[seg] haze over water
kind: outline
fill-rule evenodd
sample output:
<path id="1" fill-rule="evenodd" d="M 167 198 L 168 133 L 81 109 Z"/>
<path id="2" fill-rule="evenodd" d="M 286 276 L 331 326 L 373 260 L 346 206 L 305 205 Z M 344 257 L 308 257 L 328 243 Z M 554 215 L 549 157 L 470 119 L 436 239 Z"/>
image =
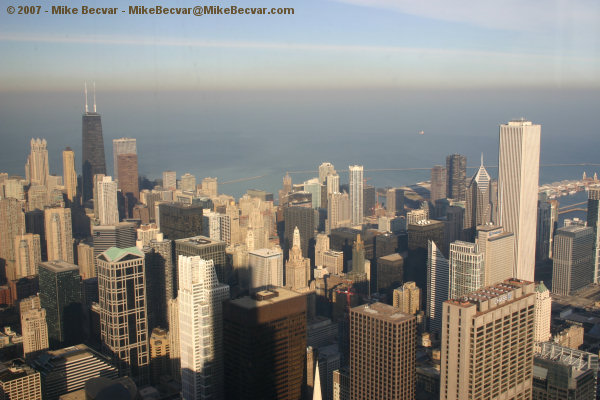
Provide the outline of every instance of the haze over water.
<path id="1" fill-rule="evenodd" d="M 580 89 L 504 89 L 390 90 L 380 89 L 272 91 L 104 92 L 99 84 L 97 95 L 98 111 L 102 117 L 108 173 L 112 173 L 112 139 L 126 136 L 137 139 L 140 174 L 152 179 L 161 177 L 162 170 L 176 170 L 178 177 L 187 172 L 196 175 L 198 181 L 207 176 L 217 176 L 220 183 L 241 178 L 262 176 L 258 179 L 219 186 L 219 191 L 238 197 L 251 187 L 276 193 L 286 171 L 316 170 L 321 161 L 331 161 L 340 173 L 342 183 L 347 181 L 347 166 L 353 164 L 365 165 L 367 182 L 378 187 L 406 185 L 429 179 L 428 170 L 369 172 L 370 169 L 401 168 L 429 168 L 436 164 L 444 164 L 446 155 L 457 152 L 467 156 L 469 166 L 478 166 L 481 152 L 488 167 L 497 165 L 498 141 L 498 125 L 511 119 L 523 117 L 542 125 L 541 164 L 599 163 L 600 91 Z M 73 87 L 64 92 L 32 92 L 4 93 L 0 98 L 0 171 L 23 176 L 31 137 L 47 138 L 51 173 L 62 174 L 61 152 L 67 145 L 74 149 L 79 174 L 81 162 L 81 116 L 84 106 L 82 89 Z M 540 184 L 566 179 L 578 179 L 585 170 L 589 176 L 600 171 L 600 167 L 542 167 L 540 173 Z M 296 184 L 316 173 L 292 174 Z M 489 167 L 490 174 L 495 177 L 498 170 Z"/>

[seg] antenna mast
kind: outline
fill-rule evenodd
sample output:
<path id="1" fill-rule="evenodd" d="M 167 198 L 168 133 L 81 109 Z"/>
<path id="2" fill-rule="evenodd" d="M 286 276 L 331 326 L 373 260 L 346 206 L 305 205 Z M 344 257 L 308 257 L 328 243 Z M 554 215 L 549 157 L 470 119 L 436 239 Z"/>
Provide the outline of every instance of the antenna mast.
<path id="1" fill-rule="evenodd" d="M 84 86 L 85 102 L 85 112 L 87 115 L 88 111 L 88 103 L 87 86 L 87 82 L 84 82 Z"/>
<path id="2" fill-rule="evenodd" d="M 96 108 L 96 95 L 95 80 L 93 83 L 93 95 L 94 105 L 93 103 L 94 113 L 98 112 L 97 111 Z"/>

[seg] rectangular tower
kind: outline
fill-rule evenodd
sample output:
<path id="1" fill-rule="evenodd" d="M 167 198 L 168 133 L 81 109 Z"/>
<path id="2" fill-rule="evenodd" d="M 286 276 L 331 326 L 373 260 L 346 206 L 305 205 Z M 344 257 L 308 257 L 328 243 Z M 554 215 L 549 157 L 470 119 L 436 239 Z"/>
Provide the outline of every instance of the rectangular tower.
<path id="1" fill-rule="evenodd" d="M 498 184 L 500 209 L 499 224 L 503 225 L 506 231 L 514 233 L 515 237 L 515 277 L 529 281 L 534 281 L 536 229 L 539 171 L 541 125 L 533 125 L 532 122 L 521 119 L 500 126 L 499 143 L 499 167 Z"/>
<path id="2" fill-rule="evenodd" d="M 569 295 L 589 284 L 593 283 L 594 273 L 594 233 L 592 228 L 578 225 L 570 225 L 557 230 L 554 239 L 552 283 L 552 293 L 563 295 Z"/>
<path id="3" fill-rule="evenodd" d="M 55 207 L 57 208 L 47 208 L 44 210 L 45 218 L 45 234 L 47 246 L 47 254 L 48 260 L 61 260 L 70 263 L 74 263 L 72 229 L 71 210 L 68 208 Z"/>
<path id="4" fill-rule="evenodd" d="M 137 155 L 137 144 L 135 138 L 127 138 L 123 137 L 118 139 L 113 139 L 113 157 L 114 167 L 113 174 L 116 180 L 120 180 L 120 175 L 118 165 L 118 156 L 122 154 L 133 154 Z"/>
<path id="5" fill-rule="evenodd" d="M 587 226 L 592 228 L 594 232 L 594 282 L 600 282 L 600 187 L 590 187 L 588 193 L 587 225 Z"/>
<path id="6" fill-rule="evenodd" d="M 349 167 L 349 183 L 350 189 L 351 219 L 352 225 L 358 225 L 362 224 L 363 218 L 363 208 L 364 204 L 363 197 L 363 166 L 354 165 Z"/>
<path id="7" fill-rule="evenodd" d="M 90 200 L 93 196 L 93 177 L 97 174 L 106 174 L 106 167 L 101 117 L 96 111 L 96 106 L 94 101 L 94 112 L 88 112 L 87 101 L 87 89 L 86 92 L 86 110 L 82 117 L 82 174 L 83 188 L 82 193 L 84 201 Z"/>

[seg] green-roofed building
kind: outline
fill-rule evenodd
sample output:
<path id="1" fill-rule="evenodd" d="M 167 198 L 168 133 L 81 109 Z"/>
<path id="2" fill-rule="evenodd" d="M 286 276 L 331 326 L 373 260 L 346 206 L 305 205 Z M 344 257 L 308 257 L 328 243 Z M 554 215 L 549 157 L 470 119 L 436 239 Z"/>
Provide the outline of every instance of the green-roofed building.
<path id="1" fill-rule="evenodd" d="M 123 248 L 111 247 L 99 255 L 97 259 L 102 348 L 105 353 L 110 356 L 119 368 L 121 374 L 130 376 L 139 384 L 147 384 L 149 376 L 149 360 L 148 337 L 144 254 L 136 247 Z"/>

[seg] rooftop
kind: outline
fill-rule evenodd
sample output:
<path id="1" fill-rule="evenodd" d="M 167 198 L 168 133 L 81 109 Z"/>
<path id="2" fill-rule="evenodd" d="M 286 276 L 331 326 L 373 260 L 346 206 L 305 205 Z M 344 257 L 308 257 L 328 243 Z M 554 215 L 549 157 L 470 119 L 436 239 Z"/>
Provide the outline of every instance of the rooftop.
<path id="1" fill-rule="evenodd" d="M 59 260 L 54 260 L 52 261 L 42 262 L 41 261 L 40 266 L 42 266 L 46 269 L 55 272 L 62 272 L 66 271 L 79 270 L 79 268 L 77 265 L 69 263 L 65 261 Z"/>
<path id="2" fill-rule="evenodd" d="M 140 257 L 144 257 L 144 254 L 136 247 L 132 247 L 121 249 L 116 247 L 112 247 L 107 250 L 101 254 L 105 257 L 107 261 L 111 262 L 118 261 L 126 255 L 131 254 Z"/>
<path id="3" fill-rule="evenodd" d="M 377 302 L 372 304 L 367 304 L 355 307 L 351 309 L 351 313 L 357 313 L 371 316 L 375 317 L 392 322 L 402 321 L 414 318 L 412 315 L 401 312 L 399 309 L 386 304 Z"/>
<path id="4" fill-rule="evenodd" d="M 223 243 L 223 242 L 211 239 L 211 238 L 204 236 L 196 236 L 192 237 L 180 239 L 175 240 L 176 243 L 182 243 L 191 245 L 200 246 L 211 244 Z"/>
<path id="5" fill-rule="evenodd" d="M 305 295 L 283 288 L 279 287 L 275 289 L 267 291 L 261 291 L 255 294 L 265 299 L 259 300 L 253 297 L 247 296 L 237 299 L 231 301 L 231 303 L 238 306 L 249 310 L 256 308 L 274 304 L 290 299 L 298 297 L 302 297 Z M 269 296 L 274 293 L 278 294 L 275 296 Z"/>

